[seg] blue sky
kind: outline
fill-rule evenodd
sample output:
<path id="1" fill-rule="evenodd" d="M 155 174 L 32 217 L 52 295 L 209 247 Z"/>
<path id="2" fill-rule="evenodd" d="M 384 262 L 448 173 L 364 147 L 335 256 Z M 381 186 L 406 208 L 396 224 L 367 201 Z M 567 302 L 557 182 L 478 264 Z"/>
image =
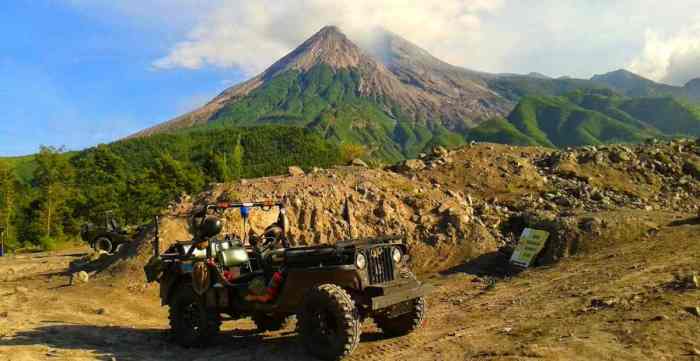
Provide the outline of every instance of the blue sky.
<path id="1" fill-rule="evenodd" d="M 384 0 L 145 0 L 0 0 L 0 156 L 32 154 L 43 144 L 75 150 L 118 139 L 201 106 L 222 90 L 262 70 L 325 25 L 337 25 L 359 44 L 372 39 L 372 29 L 380 25 L 402 36 L 452 64 L 489 72 L 541 73 L 553 76 L 588 77 L 623 67 L 655 80 L 680 85 L 700 75 L 700 2 L 696 0 L 656 1 L 652 0 Z"/>
<path id="2" fill-rule="evenodd" d="M 0 156 L 31 154 L 41 145 L 64 146 L 68 149 L 74 150 L 117 139 L 149 126 L 173 117 L 202 104 L 232 83 L 240 81 L 241 73 L 232 68 L 208 68 L 195 71 L 184 69 L 157 70 L 152 67 L 152 61 L 167 52 L 169 38 L 177 39 L 180 29 L 164 26 L 163 22 L 134 21 L 118 12 L 106 12 L 99 9 L 87 9 L 59 1 L 41 0 L 0 1 L 0 108 L 3 114 L 0 129 Z"/>

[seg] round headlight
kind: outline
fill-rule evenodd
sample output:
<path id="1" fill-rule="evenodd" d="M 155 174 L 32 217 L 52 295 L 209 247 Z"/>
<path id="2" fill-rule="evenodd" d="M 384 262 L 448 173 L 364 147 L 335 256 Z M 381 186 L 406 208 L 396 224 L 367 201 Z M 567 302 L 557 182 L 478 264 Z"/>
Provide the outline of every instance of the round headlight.
<path id="1" fill-rule="evenodd" d="M 399 263 L 402 257 L 402 253 L 400 249 L 396 247 L 392 249 L 392 258 L 395 263 Z"/>
<path id="2" fill-rule="evenodd" d="M 363 269 L 366 267 L 367 261 L 366 263 L 366 258 L 362 253 L 358 253 L 357 255 L 355 264 L 358 269 Z"/>

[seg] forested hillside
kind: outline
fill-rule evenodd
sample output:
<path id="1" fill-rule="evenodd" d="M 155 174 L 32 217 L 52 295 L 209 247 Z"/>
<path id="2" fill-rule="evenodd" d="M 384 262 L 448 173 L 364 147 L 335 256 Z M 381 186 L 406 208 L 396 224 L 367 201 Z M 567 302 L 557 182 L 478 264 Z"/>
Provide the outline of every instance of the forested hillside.
<path id="1" fill-rule="evenodd" d="M 0 226 L 6 229 L 5 239 L 8 247 L 37 246 L 49 249 L 62 240 L 77 237 L 82 222 L 96 220 L 109 210 L 113 211 L 119 221 L 134 224 L 145 222 L 168 202 L 184 192 L 192 194 L 201 191 L 209 182 L 220 182 L 285 173 L 288 166 L 297 165 L 307 169 L 314 166 L 328 167 L 362 154 L 362 148 L 354 144 L 346 144 L 341 147 L 328 142 L 315 132 L 297 127 L 277 126 L 216 129 L 218 130 L 192 130 L 176 134 L 159 134 L 148 138 L 132 139 L 95 147 L 80 152 L 66 153 L 59 149 L 43 147 L 37 155 L 32 157 L 0 159 Z"/>
<path id="2" fill-rule="evenodd" d="M 553 97 L 529 96 L 522 99 L 507 119 L 492 119 L 471 130 L 468 138 L 475 140 L 524 145 L 538 145 L 550 147 L 578 146 L 611 143 L 639 143 L 650 137 L 664 138 L 700 135 L 700 112 L 696 107 L 669 97 L 628 98 L 604 89 L 574 91 L 563 96 Z"/>
<path id="3" fill-rule="evenodd" d="M 439 144 L 449 146 L 465 142 L 462 136 L 448 130 L 438 122 L 415 122 L 402 114 L 401 110 L 387 98 L 361 96 L 356 89 L 361 89 L 361 78 L 359 73 L 351 69 L 333 70 L 329 65 L 321 64 L 313 67 L 306 72 L 291 70 L 277 76 L 239 101 L 229 104 L 222 109 L 210 120 L 209 127 L 218 128 L 232 126 L 245 126 L 265 124 L 281 124 L 301 126 L 320 132 L 325 138 L 339 144 L 346 143 L 364 144 L 375 157 L 390 160 L 398 160 L 408 156 L 413 156 L 434 144 Z"/>

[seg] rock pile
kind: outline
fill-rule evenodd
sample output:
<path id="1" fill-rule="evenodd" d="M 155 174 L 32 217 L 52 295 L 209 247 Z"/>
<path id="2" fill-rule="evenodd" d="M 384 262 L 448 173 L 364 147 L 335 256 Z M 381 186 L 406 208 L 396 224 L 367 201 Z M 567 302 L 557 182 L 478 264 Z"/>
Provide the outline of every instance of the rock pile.
<path id="1" fill-rule="evenodd" d="M 676 140 L 651 144 L 591 146 L 562 150 L 489 144 L 474 144 L 455 150 L 436 147 L 431 152 L 383 169 L 368 168 L 364 162 L 354 160 L 353 165 L 326 169 L 313 169 L 308 173 L 291 166 L 287 175 L 244 180 L 228 184 L 213 184 L 209 190 L 192 198 L 184 195 L 169 207 L 169 213 L 186 215 L 194 206 L 223 200 L 242 200 L 287 199 L 287 208 L 292 227 L 289 232 L 293 245 L 309 245 L 334 242 L 349 238 L 393 234 L 405 234 L 417 272 L 446 269 L 482 254 L 512 247 L 525 226 L 550 231 L 553 242 L 545 251 L 544 263 L 552 262 L 585 248 L 585 243 L 606 231 L 606 222 L 601 214 L 621 209 L 640 212 L 657 211 L 697 212 L 700 204 L 700 144 L 696 141 Z M 139 271 L 152 252 L 150 248 L 151 233 L 146 232 L 136 247 L 111 258 L 113 265 L 109 269 Z M 177 239 L 188 239 L 186 221 L 179 219 L 162 228 L 162 248 Z M 277 218 L 276 212 L 253 211 L 249 227 L 258 234 Z M 227 212 L 224 232 L 242 234 L 242 220 L 237 212 Z M 346 200 L 350 205 L 351 221 L 349 225 L 342 217 L 342 207 Z"/>

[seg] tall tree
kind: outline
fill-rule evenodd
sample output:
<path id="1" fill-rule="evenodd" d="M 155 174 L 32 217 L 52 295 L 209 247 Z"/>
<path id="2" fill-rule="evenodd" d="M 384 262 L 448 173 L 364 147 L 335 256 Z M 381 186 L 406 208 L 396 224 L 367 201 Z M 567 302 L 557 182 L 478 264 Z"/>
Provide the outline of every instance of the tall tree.
<path id="1" fill-rule="evenodd" d="M 182 193 L 193 193 L 203 188 L 204 180 L 201 170 L 177 160 L 168 153 L 163 153 L 159 159 L 157 159 L 155 166 L 149 174 L 150 180 L 156 184 L 160 189 L 164 202 Z"/>
<path id="2" fill-rule="evenodd" d="M 241 139 L 239 135 L 231 157 L 231 177 L 236 180 L 242 178 L 243 174 L 243 167 L 244 149 L 241 143 Z"/>
<path id="3" fill-rule="evenodd" d="M 123 203 L 127 185 L 126 163 L 123 158 L 114 153 L 107 145 L 100 145 L 80 157 L 73 160 L 76 170 L 76 183 L 80 191 L 76 196 L 77 200 L 75 215 L 77 217 L 90 219 L 94 221 L 101 218 L 106 211 L 113 211 L 114 215 L 124 221 L 125 216 L 124 212 L 131 206 Z"/>
<path id="4" fill-rule="evenodd" d="M 74 171 L 62 149 L 51 147 L 41 146 L 39 153 L 35 156 L 36 162 L 36 168 L 34 172 L 34 181 L 39 190 L 40 218 L 42 232 L 44 236 L 51 237 L 62 231 L 62 221 L 61 217 L 64 210 L 65 203 L 70 193 L 70 183 L 72 179 Z"/>
<path id="5" fill-rule="evenodd" d="M 211 150 L 208 154 L 203 165 L 204 171 L 209 178 L 214 181 L 219 182 L 228 182 L 231 178 L 231 173 L 229 167 L 227 163 L 226 154 L 220 154 L 213 150 Z"/>
<path id="6" fill-rule="evenodd" d="M 17 180 L 13 169 L 5 162 L 0 162 L 0 228 L 2 228 L 2 232 L 0 234 L 3 249 L 9 244 L 15 242 L 14 221 L 16 210 L 16 196 Z"/>

